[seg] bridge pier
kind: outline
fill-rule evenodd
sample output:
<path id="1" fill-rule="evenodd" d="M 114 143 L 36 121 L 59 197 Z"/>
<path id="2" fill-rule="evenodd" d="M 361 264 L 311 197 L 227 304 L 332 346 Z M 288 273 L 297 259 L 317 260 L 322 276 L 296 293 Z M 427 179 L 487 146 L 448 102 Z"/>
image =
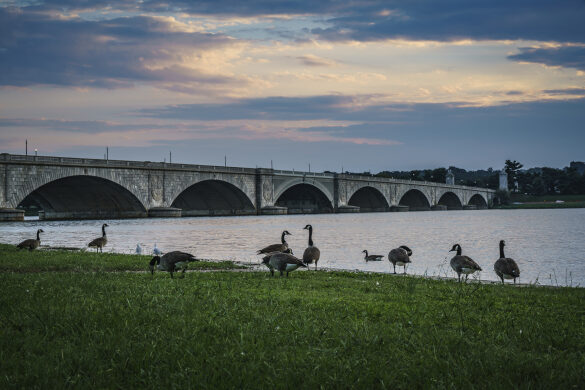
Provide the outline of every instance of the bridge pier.
<path id="1" fill-rule="evenodd" d="M 288 209 L 287 207 L 273 206 L 266 206 L 261 208 L 260 213 L 262 215 L 284 215 L 288 214 Z"/>
<path id="2" fill-rule="evenodd" d="M 153 207 L 148 210 L 148 217 L 155 218 L 168 218 L 181 217 L 182 215 L 182 211 L 180 208 L 168 207 Z"/>
<path id="3" fill-rule="evenodd" d="M 343 206 L 339 206 L 336 211 L 338 213 L 359 213 L 360 211 L 360 207 L 356 206 L 346 205 L 341 205 Z"/>
<path id="4" fill-rule="evenodd" d="M 1 208 L 0 211 L 0 222 L 19 221 L 23 221 L 24 219 L 24 210 L 18 209 L 5 208 Z"/>

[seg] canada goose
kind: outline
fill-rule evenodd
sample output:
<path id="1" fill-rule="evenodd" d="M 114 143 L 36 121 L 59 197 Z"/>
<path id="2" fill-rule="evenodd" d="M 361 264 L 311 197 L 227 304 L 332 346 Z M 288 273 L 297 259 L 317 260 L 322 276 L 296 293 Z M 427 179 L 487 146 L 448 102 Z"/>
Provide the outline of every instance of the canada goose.
<path id="1" fill-rule="evenodd" d="M 365 257 L 363 258 L 367 261 L 365 262 L 372 261 L 381 261 L 384 256 L 382 255 L 368 255 L 368 251 L 367 250 L 363 250 L 362 253 L 365 253 Z"/>
<path id="2" fill-rule="evenodd" d="M 17 245 L 17 248 L 22 249 L 29 249 L 29 251 L 31 251 L 39 247 L 40 245 L 40 233 L 44 233 L 43 229 L 38 229 L 37 232 L 36 239 L 28 239 L 23 241 Z"/>
<path id="3" fill-rule="evenodd" d="M 280 252 L 272 253 L 267 255 L 263 258 L 263 262 L 270 270 L 273 277 L 275 269 L 279 271 L 281 277 L 285 271 L 287 278 L 289 273 L 293 271 L 300 267 L 307 267 L 302 261 L 291 254 L 287 253 Z"/>
<path id="4" fill-rule="evenodd" d="M 320 250 L 316 247 L 314 245 L 312 238 L 313 229 L 311 225 L 308 224 L 303 228 L 309 230 L 308 246 L 305 250 L 303 254 L 303 263 L 307 264 L 307 265 L 311 264 L 315 261 L 315 271 L 317 268 L 317 263 L 320 258 Z"/>
<path id="5" fill-rule="evenodd" d="M 173 251 L 167 253 L 161 257 L 159 256 L 154 256 L 150 262 L 149 266 L 152 276 L 154 273 L 154 267 L 156 263 L 157 269 L 161 271 L 166 271 L 170 272 L 171 279 L 173 276 L 173 272 L 177 271 L 182 269 L 183 278 L 189 262 L 200 261 L 191 254 L 179 251 Z"/>
<path id="6" fill-rule="evenodd" d="M 450 264 L 452 268 L 458 275 L 458 281 L 460 281 L 461 272 L 465 274 L 465 280 L 467 280 L 469 274 L 470 274 L 483 269 L 473 260 L 470 257 L 461 255 L 462 249 L 459 244 L 455 244 L 450 251 L 455 251 L 458 253 L 451 259 Z"/>
<path id="7" fill-rule="evenodd" d="M 140 247 L 140 243 L 137 243 L 136 250 L 135 248 L 135 253 L 139 255 L 143 255 L 142 254 L 143 251 L 141 245 Z"/>
<path id="8" fill-rule="evenodd" d="M 154 246 L 153 250 L 153 254 L 157 256 L 161 256 L 163 252 L 157 247 L 157 243 L 155 243 Z"/>
<path id="9" fill-rule="evenodd" d="M 105 230 L 105 227 L 108 227 L 109 225 L 104 223 L 102 226 L 102 237 L 97 238 L 91 241 L 87 246 L 91 248 L 95 247 L 96 249 L 96 254 L 99 248 L 99 252 L 103 252 L 103 248 L 107 243 L 107 238 Z"/>
<path id="10" fill-rule="evenodd" d="M 389 261 L 393 264 L 394 270 L 394 274 L 396 274 L 396 265 L 404 267 L 404 274 L 406 274 L 406 264 L 411 262 L 410 257 L 412 254 L 412 250 L 404 245 L 397 248 L 393 249 L 389 252 L 388 257 Z"/>
<path id="11" fill-rule="evenodd" d="M 499 244 L 500 254 L 500 258 L 495 262 L 494 266 L 494 270 L 498 277 L 499 277 L 504 285 L 504 279 L 513 279 L 515 284 L 517 279 L 520 275 L 520 271 L 518 265 L 513 259 L 505 257 L 504 252 L 505 241 L 501 240 Z"/>
<path id="12" fill-rule="evenodd" d="M 257 250 L 257 254 L 266 254 L 274 252 L 281 252 L 285 251 L 288 247 L 288 243 L 286 242 L 285 237 L 287 235 L 292 235 L 286 230 L 282 232 L 281 239 L 281 244 L 273 244 L 266 247 L 258 251 Z"/>

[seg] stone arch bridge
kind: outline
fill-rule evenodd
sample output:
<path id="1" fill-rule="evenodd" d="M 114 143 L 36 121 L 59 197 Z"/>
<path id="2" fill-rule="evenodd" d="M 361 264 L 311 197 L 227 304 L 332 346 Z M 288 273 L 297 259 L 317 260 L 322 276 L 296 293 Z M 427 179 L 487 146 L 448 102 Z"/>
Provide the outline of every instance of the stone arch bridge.
<path id="1" fill-rule="evenodd" d="M 265 169 L 166 163 L 0 154 L 0 220 L 23 220 L 23 208 L 38 208 L 40 217 L 46 219 L 79 219 L 237 215 L 399 211 L 478 209 L 488 208 L 492 201 L 495 191 L 488 189 L 436 183 L 411 181 L 332 173 L 318 173 Z"/>

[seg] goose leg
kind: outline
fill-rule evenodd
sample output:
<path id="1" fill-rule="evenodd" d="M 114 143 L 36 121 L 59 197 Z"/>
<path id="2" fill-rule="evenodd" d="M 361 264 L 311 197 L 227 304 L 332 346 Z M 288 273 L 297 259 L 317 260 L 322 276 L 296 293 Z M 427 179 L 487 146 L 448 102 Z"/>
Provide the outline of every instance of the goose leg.
<path id="1" fill-rule="evenodd" d="M 456 273 L 458 274 L 458 282 L 461 282 L 461 273 L 460 272 Z"/>
<path id="2" fill-rule="evenodd" d="M 274 275 L 274 270 L 272 269 L 270 271 L 271 273 L 272 278 Z"/>
<path id="3" fill-rule="evenodd" d="M 395 264 L 393 264 L 394 274 L 396 274 Z"/>
<path id="4" fill-rule="evenodd" d="M 403 274 L 406 275 L 406 263 L 404 266 L 404 270 Z"/>
<path id="5" fill-rule="evenodd" d="M 185 276 L 185 274 L 186 268 L 183 268 L 182 273 L 181 279 L 182 278 L 186 277 Z"/>
<path id="6" fill-rule="evenodd" d="M 500 276 L 502 284 L 506 284 L 504 282 L 503 274 L 502 276 Z"/>

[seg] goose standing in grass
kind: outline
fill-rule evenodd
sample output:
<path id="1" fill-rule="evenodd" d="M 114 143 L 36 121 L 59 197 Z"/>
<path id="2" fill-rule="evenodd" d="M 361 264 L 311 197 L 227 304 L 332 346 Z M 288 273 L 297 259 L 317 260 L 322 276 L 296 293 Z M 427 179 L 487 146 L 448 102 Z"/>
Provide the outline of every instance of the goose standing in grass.
<path id="1" fill-rule="evenodd" d="M 452 268 L 458 275 L 458 281 L 460 281 L 462 272 L 465 274 L 465 280 L 467 280 L 469 274 L 482 270 L 482 268 L 473 260 L 470 257 L 462 255 L 462 249 L 459 244 L 455 244 L 450 251 L 456 251 L 456 255 L 451 259 L 450 264 Z"/>
<path id="2" fill-rule="evenodd" d="M 162 256 L 154 256 L 149 264 L 149 268 L 152 276 L 154 273 L 154 267 L 156 264 L 158 271 L 165 271 L 170 272 L 171 279 L 173 276 L 173 272 L 177 272 L 182 269 L 182 276 L 183 278 L 189 262 L 200 261 L 191 254 L 179 251 L 173 251 L 167 253 L 161 257 Z"/>
<path id="3" fill-rule="evenodd" d="M 505 241 L 501 240 L 499 244 L 500 254 L 500 258 L 495 262 L 494 266 L 494 270 L 498 277 L 499 277 L 504 285 L 504 279 L 513 279 L 515 284 L 517 279 L 520 275 L 520 271 L 518 266 L 516 262 L 511 258 L 506 258 L 504 253 Z"/>
<path id="4" fill-rule="evenodd" d="M 263 258 L 263 262 L 270 270 L 272 276 L 274 276 L 274 270 L 280 271 L 280 276 L 282 276 L 285 271 L 287 278 L 289 273 L 293 271 L 300 267 L 308 267 L 301 260 L 297 258 L 293 255 L 289 253 L 277 252 L 273 253 L 270 253 Z"/>
<path id="5" fill-rule="evenodd" d="M 97 238 L 91 241 L 88 245 L 88 247 L 92 248 L 96 248 L 96 254 L 99 248 L 99 252 L 103 252 L 103 247 L 108 243 L 105 228 L 109 226 L 108 224 L 104 223 L 102 226 L 102 237 Z"/>
<path id="6" fill-rule="evenodd" d="M 307 265 L 315 263 L 315 271 L 317 268 L 317 263 L 320 258 L 320 251 L 314 244 L 312 240 L 312 236 L 313 230 L 312 225 L 308 224 L 303 228 L 309 230 L 308 246 L 305 250 L 303 254 L 303 262 Z"/>
<path id="7" fill-rule="evenodd" d="M 396 274 L 396 265 L 404 267 L 404 274 L 406 274 L 406 264 L 411 263 L 410 256 L 412 255 L 412 251 L 408 246 L 403 245 L 399 247 L 394 249 L 389 252 L 388 257 L 389 261 L 393 264 L 394 270 L 394 274 Z"/>
<path id="8" fill-rule="evenodd" d="M 44 233 L 45 232 L 41 229 L 37 229 L 36 239 L 28 239 L 23 241 L 17 245 L 17 248 L 22 249 L 27 249 L 31 251 L 39 247 L 41 242 L 40 239 L 40 233 Z"/>
<path id="9" fill-rule="evenodd" d="M 161 256 L 163 252 L 157 247 L 157 243 L 155 243 L 154 246 L 153 250 L 153 254 L 157 256 Z"/>
<path id="10" fill-rule="evenodd" d="M 274 252 L 283 252 L 288 248 L 288 244 L 285 239 L 286 234 L 287 235 L 292 235 L 286 230 L 282 232 L 281 239 L 281 243 L 279 244 L 273 244 L 266 247 L 257 251 L 257 254 L 268 254 Z"/>
<path id="11" fill-rule="evenodd" d="M 369 255 L 367 250 L 363 250 L 362 253 L 365 253 L 364 260 L 365 258 L 366 262 L 371 261 L 381 261 L 384 256 L 382 255 Z"/>

